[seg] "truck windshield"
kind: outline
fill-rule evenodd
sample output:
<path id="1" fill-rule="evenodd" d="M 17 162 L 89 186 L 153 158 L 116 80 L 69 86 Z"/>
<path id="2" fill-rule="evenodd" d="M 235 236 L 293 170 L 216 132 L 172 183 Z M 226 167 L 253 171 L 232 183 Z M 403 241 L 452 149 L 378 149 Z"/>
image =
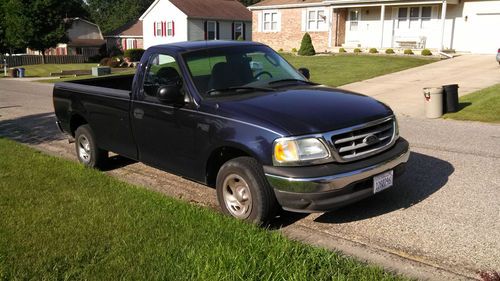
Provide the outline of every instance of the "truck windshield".
<path id="1" fill-rule="evenodd" d="M 308 81 L 300 74 L 286 61 L 274 51 L 268 47 L 264 46 L 239 46 L 237 47 L 225 47 L 191 52 L 184 55 L 184 59 L 186 62 L 195 85 L 202 96 L 209 97 L 271 91 L 272 87 L 281 86 L 280 80 L 287 83 L 308 83 Z"/>

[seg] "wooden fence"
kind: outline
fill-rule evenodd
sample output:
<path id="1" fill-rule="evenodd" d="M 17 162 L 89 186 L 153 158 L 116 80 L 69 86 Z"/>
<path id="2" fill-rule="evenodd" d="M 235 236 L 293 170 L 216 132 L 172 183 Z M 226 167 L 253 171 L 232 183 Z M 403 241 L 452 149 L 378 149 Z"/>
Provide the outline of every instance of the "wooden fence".
<path id="1" fill-rule="evenodd" d="M 0 55 L 0 64 L 3 64 L 5 59 L 8 67 L 15 67 L 25 65 L 31 65 L 42 64 L 43 60 L 41 55 L 30 55 L 10 56 L 6 56 Z M 66 64 L 81 63 L 85 63 L 89 61 L 89 57 L 80 55 L 68 55 L 64 56 L 45 56 L 45 64 Z"/>

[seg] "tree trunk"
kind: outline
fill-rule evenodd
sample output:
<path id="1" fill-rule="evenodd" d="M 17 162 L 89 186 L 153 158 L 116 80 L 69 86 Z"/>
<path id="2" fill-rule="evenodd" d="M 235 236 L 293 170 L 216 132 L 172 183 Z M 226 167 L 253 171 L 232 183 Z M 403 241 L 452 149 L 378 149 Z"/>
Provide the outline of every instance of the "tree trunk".
<path id="1" fill-rule="evenodd" d="M 45 64 L 45 50 L 43 50 L 42 53 L 42 64 Z"/>

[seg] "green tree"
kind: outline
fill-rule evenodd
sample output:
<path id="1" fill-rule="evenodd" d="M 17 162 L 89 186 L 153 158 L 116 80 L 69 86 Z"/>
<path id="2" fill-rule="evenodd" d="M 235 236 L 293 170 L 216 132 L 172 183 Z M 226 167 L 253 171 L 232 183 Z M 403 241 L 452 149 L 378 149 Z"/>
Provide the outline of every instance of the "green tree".
<path id="1" fill-rule="evenodd" d="M 298 55 L 305 56 L 312 56 L 316 54 L 314 47 L 312 43 L 312 40 L 309 34 L 307 33 L 305 33 L 302 39 L 300 48 L 298 52 Z"/>
<path id="2" fill-rule="evenodd" d="M 5 40 L 5 22 L 4 20 L 0 20 L 0 54 L 6 53 L 8 51 L 8 47 Z M 4 19 L 5 15 L 4 14 L 4 6 L 5 0 L 0 0 L 0 19 Z"/>
<path id="3" fill-rule="evenodd" d="M 4 10 L 5 42 L 11 48 L 29 48 L 35 50 L 44 51 L 61 43 L 67 42 L 66 31 L 68 22 L 66 18 L 85 15 L 81 0 L 67 0 L 63 1 L 57 0 L 31 0 L 27 1 L 21 0 L 7 0 L 4 5 Z"/>
<path id="4" fill-rule="evenodd" d="M 262 0 L 239 0 L 240 2 L 246 6 L 249 6 L 257 3 L 261 1 Z"/>

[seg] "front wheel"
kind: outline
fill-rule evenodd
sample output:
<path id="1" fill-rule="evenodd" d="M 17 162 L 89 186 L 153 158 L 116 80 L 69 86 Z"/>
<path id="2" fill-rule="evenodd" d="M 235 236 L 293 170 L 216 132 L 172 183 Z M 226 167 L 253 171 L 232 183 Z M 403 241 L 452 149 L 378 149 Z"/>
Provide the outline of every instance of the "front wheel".
<path id="1" fill-rule="evenodd" d="M 102 167 L 105 160 L 108 156 L 108 152 L 104 150 L 98 148 L 96 142 L 95 137 L 92 130 L 88 124 L 78 127 L 75 133 L 75 146 L 76 152 L 79 162 L 88 167 L 93 168 L 97 168 Z"/>
<path id="2" fill-rule="evenodd" d="M 250 157 L 239 157 L 226 162 L 219 171 L 216 182 L 217 197 L 223 212 L 236 218 L 258 224 L 264 224 L 269 222 L 274 216 L 279 208 L 279 206 L 272 189 L 268 184 L 261 166 L 256 160 Z"/>

